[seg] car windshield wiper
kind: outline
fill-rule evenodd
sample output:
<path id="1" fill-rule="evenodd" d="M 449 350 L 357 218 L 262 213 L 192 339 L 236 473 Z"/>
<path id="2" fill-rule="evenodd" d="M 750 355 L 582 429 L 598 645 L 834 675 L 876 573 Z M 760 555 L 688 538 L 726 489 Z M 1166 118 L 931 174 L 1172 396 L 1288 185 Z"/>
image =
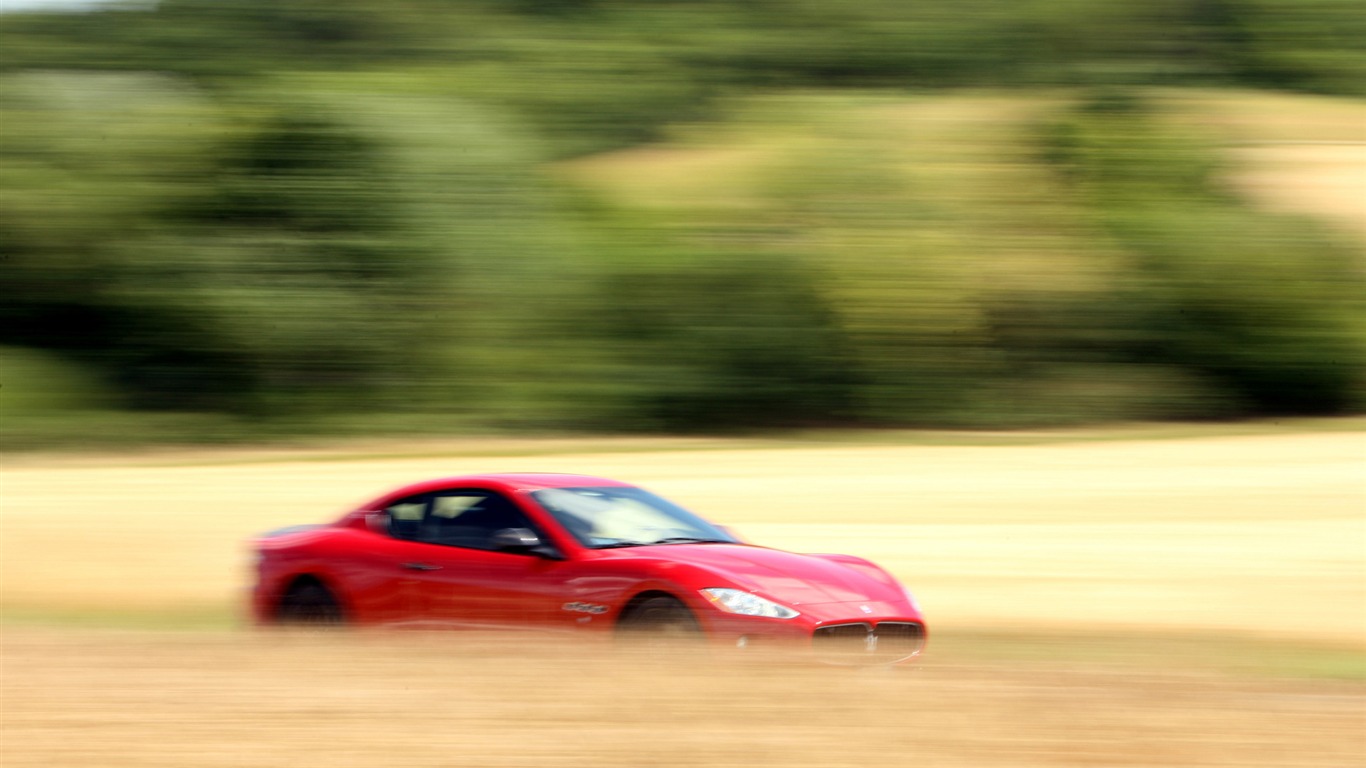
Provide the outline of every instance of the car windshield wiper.
<path id="1" fill-rule="evenodd" d="M 593 546 L 594 549 L 605 549 L 660 545 L 683 544 L 720 543 L 734 543 L 733 541 L 713 538 L 679 536 L 650 541 L 619 540 Z"/>

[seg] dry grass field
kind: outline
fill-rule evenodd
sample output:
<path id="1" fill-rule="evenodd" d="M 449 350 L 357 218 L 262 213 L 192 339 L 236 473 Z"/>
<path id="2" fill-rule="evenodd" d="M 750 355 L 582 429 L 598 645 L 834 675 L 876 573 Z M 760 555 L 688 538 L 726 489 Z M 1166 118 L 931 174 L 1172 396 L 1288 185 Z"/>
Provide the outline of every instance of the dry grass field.
<path id="1" fill-rule="evenodd" d="M 8 768 L 87 766 L 106 768 L 286 766 L 449 768 L 696 766 L 710 768 L 832 768 L 906 764 L 932 768 L 1104 766 L 1359 767 L 1363 756 L 1361 687 L 1342 684 L 1250 681 L 1198 674 L 1057 663 L 1024 667 L 928 665 L 910 674 L 718 662 L 672 664 L 635 657 L 446 637 L 355 637 L 336 640 L 300 637 L 163 636 L 106 632 L 85 636 L 29 630 L 6 639 L 3 764 Z"/>
<path id="2" fill-rule="evenodd" d="M 894 435 L 855 442 L 737 441 L 470 442 L 291 453 L 234 452 L 103 457 L 10 457 L 0 480 L 0 603 L 4 611 L 0 765 L 33 766 L 839 766 L 912 761 L 925 766 L 1359 766 L 1366 762 L 1366 435 L 1357 421 L 1344 428 L 1108 439 L 1094 434 L 972 444 L 913 444 Z M 931 647 L 916 672 L 894 673 L 722 662 L 680 665 L 590 648 L 548 648 L 517 638 L 367 634 L 337 638 L 251 633 L 232 628 L 247 577 L 245 539 L 266 528 L 326 520 L 382 489 L 418 478 L 475 471 L 531 469 L 605 474 L 649 486 L 761 543 L 805 551 L 846 551 L 888 565 L 917 592 L 931 622 Z"/>

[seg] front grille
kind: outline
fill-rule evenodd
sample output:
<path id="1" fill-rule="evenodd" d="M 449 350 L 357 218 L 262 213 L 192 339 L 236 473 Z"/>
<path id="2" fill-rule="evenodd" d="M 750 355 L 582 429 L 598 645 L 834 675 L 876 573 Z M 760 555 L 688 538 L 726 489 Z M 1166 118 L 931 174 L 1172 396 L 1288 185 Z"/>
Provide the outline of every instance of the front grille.
<path id="1" fill-rule="evenodd" d="M 870 624 L 864 623 L 847 624 L 824 626 L 816 629 L 814 635 L 818 642 L 822 643 L 837 644 L 841 646 L 852 644 L 863 645 L 872 628 Z"/>
<path id="2" fill-rule="evenodd" d="M 925 632 L 923 624 L 910 622 L 880 622 L 876 627 L 878 653 L 892 656 L 899 660 L 919 653 L 925 642 Z"/>
<path id="3" fill-rule="evenodd" d="M 817 654 L 826 661 L 844 664 L 893 663 L 917 654 L 923 645 L 925 636 L 923 625 L 912 622 L 881 622 L 875 626 L 862 622 L 818 627 L 813 634 L 813 646 Z"/>

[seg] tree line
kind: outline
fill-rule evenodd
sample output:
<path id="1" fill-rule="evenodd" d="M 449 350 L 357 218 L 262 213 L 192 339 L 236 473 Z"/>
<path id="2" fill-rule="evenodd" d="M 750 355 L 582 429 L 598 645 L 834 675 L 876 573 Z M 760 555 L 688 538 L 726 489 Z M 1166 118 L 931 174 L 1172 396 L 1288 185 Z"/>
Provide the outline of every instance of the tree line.
<path id="1" fill-rule="evenodd" d="M 0 33 L 5 78 L 0 87 L 0 243 L 6 298 L 0 310 L 11 410 L 214 414 L 237 429 L 316 428 L 356 412 L 406 425 L 698 430 L 841 425 L 1002 426 L 1128 418 L 1197 418 L 1357 412 L 1364 404 L 1360 250 L 1304 220 L 1256 212 L 1221 186 L 1219 156 L 1208 144 L 1171 128 L 1143 96 L 1152 86 L 1252 86 L 1359 95 L 1363 15 L 1350 1 L 1222 0 L 863 3 L 852 6 L 797 0 L 638 2 L 522 0 L 515 2 L 166 0 L 75 14 L 6 14 Z M 558 160 L 669 138 L 675 125 L 727 121 L 737 102 L 785 92 L 829 122 L 821 141 L 772 164 L 751 207 L 659 211 L 608 199 L 558 173 Z M 946 208 L 935 191 L 886 168 L 905 138 L 868 130 L 819 93 L 922 96 L 965 89 L 1064 94 L 1055 105 L 1008 126 L 1006 143 L 1053 202 L 1038 223 L 1015 222 L 1007 210 Z M 1011 264 L 1031 225 L 1047 230 L 1049 248 L 1081 252 L 1086 277 Z"/>

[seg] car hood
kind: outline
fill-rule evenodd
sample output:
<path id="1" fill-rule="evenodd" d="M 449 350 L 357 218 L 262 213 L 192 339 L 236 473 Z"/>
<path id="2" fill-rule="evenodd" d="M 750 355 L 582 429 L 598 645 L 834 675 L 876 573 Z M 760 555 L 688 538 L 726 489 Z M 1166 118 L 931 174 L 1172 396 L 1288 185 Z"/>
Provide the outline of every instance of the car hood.
<path id="1" fill-rule="evenodd" d="M 905 599 L 904 592 L 895 581 L 870 564 L 840 562 L 815 555 L 800 554 L 750 545 L 733 544 L 679 544 L 648 547 L 649 559 L 666 563 L 694 566 L 708 571 L 728 583 L 719 582 L 708 586 L 733 586 L 746 589 L 794 606 L 841 602 L 898 602 Z M 618 552 L 640 552 L 640 550 L 612 550 Z"/>

